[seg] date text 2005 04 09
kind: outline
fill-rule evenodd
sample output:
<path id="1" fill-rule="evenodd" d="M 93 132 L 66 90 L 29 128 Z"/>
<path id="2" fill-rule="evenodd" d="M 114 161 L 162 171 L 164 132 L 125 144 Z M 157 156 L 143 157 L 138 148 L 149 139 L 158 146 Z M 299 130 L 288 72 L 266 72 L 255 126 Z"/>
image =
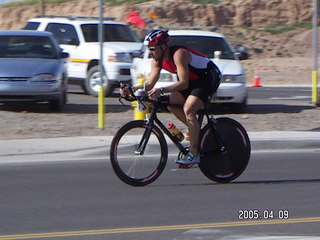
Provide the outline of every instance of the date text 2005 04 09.
<path id="1" fill-rule="evenodd" d="M 239 210 L 238 213 L 238 219 L 241 220 L 250 220 L 269 219 L 289 219 L 289 211 L 287 210 L 265 210 L 261 211 L 256 209 L 251 209 L 249 210 Z"/>

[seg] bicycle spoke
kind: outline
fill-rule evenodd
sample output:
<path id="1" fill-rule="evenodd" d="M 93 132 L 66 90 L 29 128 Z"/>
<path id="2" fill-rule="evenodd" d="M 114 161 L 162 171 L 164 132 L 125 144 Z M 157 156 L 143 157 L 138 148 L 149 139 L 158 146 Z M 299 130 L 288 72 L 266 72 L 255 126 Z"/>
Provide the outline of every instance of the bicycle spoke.
<path id="1" fill-rule="evenodd" d="M 154 127 L 151 131 L 148 131 L 148 126 L 142 121 L 133 121 L 124 126 L 116 135 L 112 143 L 110 154 L 111 162 L 115 172 L 120 179 L 128 184 L 135 186 L 142 186 L 152 182 L 159 177 L 165 166 L 167 158 L 167 146 L 164 138 L 159 129 Z"/>

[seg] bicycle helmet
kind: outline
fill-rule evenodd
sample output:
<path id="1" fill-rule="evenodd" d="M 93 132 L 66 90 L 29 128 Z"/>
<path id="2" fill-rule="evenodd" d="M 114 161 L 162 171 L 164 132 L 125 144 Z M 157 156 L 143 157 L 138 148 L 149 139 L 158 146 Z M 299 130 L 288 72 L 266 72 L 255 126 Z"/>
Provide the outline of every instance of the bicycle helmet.
<path id="1" fill-rule="evenodd" d="M 157 46 L 159 45 L 168 43 L 169 39 L 168 31 L 158 30 L 153 30 L 146 36 L 144 41 L 144 45 L 151 46 Z"/>

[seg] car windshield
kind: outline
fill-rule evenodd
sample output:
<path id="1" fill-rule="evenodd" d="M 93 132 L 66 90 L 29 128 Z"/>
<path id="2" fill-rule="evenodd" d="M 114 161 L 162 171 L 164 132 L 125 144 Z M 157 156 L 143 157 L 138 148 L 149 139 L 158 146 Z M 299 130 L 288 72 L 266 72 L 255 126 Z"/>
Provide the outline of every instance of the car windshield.
<path id="1" fill-rule="evenodd" d="M 136 35 L 129 27 L 125 25 L 115 24 L 104 24 L 104 41 L 107 42 L 140 42 L 139 38 Z M 81 26 L 84 36 L 86 42 L 98 42 L 98 24 L 82 24 Z"/>
<path id="2" fill-rule="evenodd" d="M 48 37 L 34 36 L 0 36 L 0 58 L 37 58 L 56 59 L 58 55 L 57 51 L 51 41 Z"/>
<path id="3" fill-rule="evenodd" d="M 170 44 L 171 46 L 176 45 L 181 45 L 190 47 L 204 54 L 208 57 L 210 58 L 214 58 L 214 52 L 217 51 L 221 51 L 221 59 L 235 59 L 232 51 L 224 39 L 219 37 L 196 36 L 191 36 L 185 35 L 187 36 L 170 36 Z"/>

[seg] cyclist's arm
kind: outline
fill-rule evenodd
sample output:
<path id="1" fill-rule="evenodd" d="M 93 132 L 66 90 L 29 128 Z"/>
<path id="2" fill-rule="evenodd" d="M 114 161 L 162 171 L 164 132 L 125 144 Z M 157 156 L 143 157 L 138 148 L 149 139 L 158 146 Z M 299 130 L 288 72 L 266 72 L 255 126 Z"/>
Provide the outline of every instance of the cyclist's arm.
<path id="1" fill-rule="evenodd" d="M 163 91 L 166 92 L 181 91 L 187 89 L 189 85 L 189 66 L 188 66 L 191 61 L 191 56 L 188 50 L 182 48 L 178 50 L 177 50 L 173 56 L 173 59 L 175 64 L 177 68 L 177 76 L 179 80 L 179 81 L 171 85 L 165 87 Z"/>
<path id="2" fill-rule="evenodd" d="M 162 70 L 160 63 L 152 59 L 151 67 L 151 71 L 147 80 L 145 83 L 145 90 L 148 91 L 152 89 L 158 80 L 159 79 L 161 68 Z M 142 89 L 144 87 L 143 84 L 142 85 L 134 86 L 134 91 L 138 89 Z"/>

